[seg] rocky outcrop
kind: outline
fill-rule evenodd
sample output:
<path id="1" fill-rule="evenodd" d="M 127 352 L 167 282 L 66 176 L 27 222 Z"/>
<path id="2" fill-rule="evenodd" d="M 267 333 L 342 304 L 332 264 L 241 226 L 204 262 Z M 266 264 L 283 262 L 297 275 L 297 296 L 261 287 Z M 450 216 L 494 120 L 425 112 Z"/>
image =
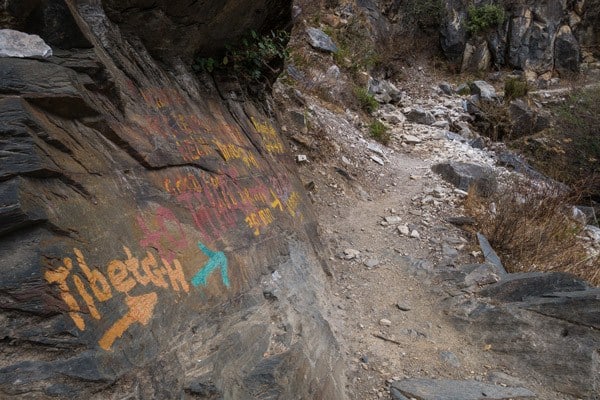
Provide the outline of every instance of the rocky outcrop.
<path id="1" fill-rule="evenodd" d="M 491 2 L 506 10 L 504 23 L 487 31 L 479 32 L 468 32 L 466 25 L 469 18 L 467 10 L 472 3 L 460 0 L 446 1 L 445 15 L 441 27 L 441 47 L 448 59 L 465 71 L 485 70 L 493 66 L 497 68 L 510 67 L 528 71 L 530 77 L 556 71 L 561 74 L 578 72 L 583 58 L 582 48 L 594 48 L 595 25 L 587 21 L 593 20 L 594 4 L 584 8 L 580 2 L 554 1 L 533 1 L 515 2 L 497 1 Z M 490 2 L 476 1 L 474 7 L 481 6 Z"/>
<path id="2" fill-rule="evenodd" d="M 49 59 L 0 58 L 0 341 L 0 398 L 204 398 L 209 399 L 344 398 L 336 344 L 321 311 L 325 263 L 315 234 L 316 224 L 286 148 L 261 102 L 248 101 L 236 80 L 217 80 L 191 74 L 187 59 L 197 51 L 211 51 L 246 30 L 276 29 L 289 22 L 290 2 L 252 1 L 93 1 L 5 1 L 1 19 L 13 28 L 40 35 L 55 53 Z"/>
<path id="3" fill-rule="evenodd" d="M 596 400 L 600 383 L 598 372 L 600 365 L 598 350 L 600 343 L 600 291 L 569 274 L 536 272 L 507 274 L 493 264 L 484 264 L 485 268 L 468 265 L 455 269 L 439 270 L 435 272 L 440 281 L 476 295 L 454 294 L 443 303 L 443 307 L 453 318 L 457 327 L 469 337 L 473 344 L 494 353 L 496 358 L 540 382 L 558 392 L 579 398 Z M 473 281 L 472 276 L 478 269 L 477 280 Z"/>

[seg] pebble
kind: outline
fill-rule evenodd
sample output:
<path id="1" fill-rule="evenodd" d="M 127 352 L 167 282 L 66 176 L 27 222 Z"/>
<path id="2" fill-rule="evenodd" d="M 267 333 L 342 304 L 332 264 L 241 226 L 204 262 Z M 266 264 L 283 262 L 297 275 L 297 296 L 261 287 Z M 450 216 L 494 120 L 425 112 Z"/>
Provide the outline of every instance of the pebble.
<path id="1" fill-rule="evenodd" d="M 384 218 L 385 222 L 389 224 L 401 223 L 401 218 L 398 216 L 392 215 L 394 216 L 388 216 Z"/>
<path id="2" fill-rule="evenodd" d="M 365 260 L 363 264 L 367 267 L 369 268 L 373 268 L 379 265 L 379 260 L 372 258 L 373 259 L 369 259 Z"/>
<path id="3" fill-rule="evenodd" d="M 408 236 L 410 235 L 410 231 L 407 225 L 401 225 L 397 227 L 398 231 L 401 235 Z"/>
<path id="4" fill-rule="evenodd" d="M 413 238 L 420 239 L 420 235 L 418 231 L 416 230 L 412 230 L 411 234 L 410 232 L 410 237 Z"/>
<path id="5" fill-rule="evenodd" d="M 385 319 L 380 319 L 379 324 L 383 326 L 388 326 L 388 327 L 392 325 L 392 322 L 390 320 L 383 318 Z"/>
<path id="6" fill-rule="evenodd" d="M 347 260 L 351 260 L 358 257 L 360 255 L 360 251 L 353 249 L 349 248 L 344 250 L 345 259 Z"/>
<path id="7" fill-rule="evenodd" d="M 384 165 L 384 161 L 379 157 L 371 154 L 370 159 L 373 161 L 383 166 Z"/>
<path id="8" fill-rule="evenodd" d="M 397 303 L 396 306 L 399 310 L 404 311 L 410 311 L 412 308 L 408 305 L 404 303 Z"/>
<path id="9" fill-rule="evenodd" d="M 408 144 L 418 144 L 422 142 L 419 138 L 413 135 L 405 134 L 407 135 L 403 135 L 403 141 Z"/>

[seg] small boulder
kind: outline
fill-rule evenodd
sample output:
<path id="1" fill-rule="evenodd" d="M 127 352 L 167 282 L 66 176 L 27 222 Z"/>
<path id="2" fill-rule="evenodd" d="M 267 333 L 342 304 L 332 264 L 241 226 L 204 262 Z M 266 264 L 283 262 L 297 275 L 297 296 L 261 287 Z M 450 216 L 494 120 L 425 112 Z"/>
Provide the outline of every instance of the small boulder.
<path id="1" fill-rule="evenodd" d="M 421 107 L 416 107 L 410 109 L 406 116 L 408 121 L 413 123 L 425 125 L 433 125 L 436 121 L 435 117 L 428 111 L 425 110 Z"/>
<path id="2" fill-rule="evenodd" d="M 319 29 L 310 27 L 306 29 L 308 35 L 309 43 L 315 49 L 331 53 L 335 53 L 339 50 L 333 41 L 329 36 Z"/>
<path id="3" fill-rule="evenodd" d="M 470 85 L 471 93 L 478 95 L 481 100 L 488 101 L 494 101 L 498 98 L 494 87 L 490 84 L 482 80 L 478 80 L 471 83 Z"/>
<path id="4" fill-rule="evenodd" d="M 460 162 L 447 162 L 434 165 L 431 169 L 437 173 L 445 180 L 451 183 L 461 190 L 468 191 L 471 186 L 474 186 L 477 192 L 481 195 L 487 197 L 494 193 L 497 189 L 497 181 L 495 173 L 491 167 L 468 163 Z"/>
<path id="5" fill-rule="evenodd" d="M 33 58 L 47 58 L 52 56 L 52 49 L 37 35 L 32 35 L 9 29 L 0 29 L 0 57 Z"/>

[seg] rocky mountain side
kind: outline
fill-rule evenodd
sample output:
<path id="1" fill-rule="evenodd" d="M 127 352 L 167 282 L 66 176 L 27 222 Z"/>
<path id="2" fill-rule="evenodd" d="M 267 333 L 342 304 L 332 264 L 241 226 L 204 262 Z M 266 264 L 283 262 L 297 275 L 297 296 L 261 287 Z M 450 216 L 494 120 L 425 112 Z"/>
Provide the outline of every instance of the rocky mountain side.
<path id="1" fill-rule="evenodd" d="M 0 398 L 183 399 L 491 399 L 598 400 L 600 391 L 600 292 L 590 283 L 567 272 L 530 272 L 533 262 L 509 273 L 506 253 L 497 253 L 467 205 L 480 199 L 492 221 L 501 209 L 494 196 L 513 191 L 515 180 L 534 190 L 550 186 L 565 190 L 496 140 L 515 131 L 527 136 L 553 127 L 546 103 L 560 102 L 571 73 L 593 82 L 597 75 L 598 16 L 594 1 L 501 2 L 360 0 L 228 1 L 4 0 L 0 8 L 0 271 Z M 584 253 L 577 266 L 593 266 L 600 253 L 600 230 L 592 225 L 594 209 L 570 203 L 561 209 L 562 230 Z M 553 88 L 513 99 L 502 89 L 508 79 Z M 495 110 L 507 108 L 501 123 L 491 117 Z M 477 76 L 453 75 L 460 70 L 477 70 Z"/>
<path id="2" fill-rule="evenodd" d="M 247 98 L 238 82 L 197 75 L 190 70 L 194 52 L 213 52 L 248 30 L 267 32 L 290 25 L 292 4 L 288 1 L 215 1 L 203 2 L 12 0 L 1 3 L 0 114 L 0 398 L 207 398 L 345 398 L 336 342 L 323 315 L 325 267 L 316 235 L 315 217 L 265 100 Z"/>

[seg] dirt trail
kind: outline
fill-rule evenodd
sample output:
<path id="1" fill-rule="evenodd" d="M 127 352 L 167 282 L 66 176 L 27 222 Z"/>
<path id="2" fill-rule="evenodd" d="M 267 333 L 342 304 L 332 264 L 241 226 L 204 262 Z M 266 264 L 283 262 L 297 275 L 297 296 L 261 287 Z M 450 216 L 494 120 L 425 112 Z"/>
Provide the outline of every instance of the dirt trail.
<path id="1" fill-rule="evenodd" d="M 334 307 L 328 316 L 335 334 L 341 343 L 348 369 L 348 392 L 351 399 L 390 399 L 388 384 L 391 380 L 417 377 L 488 380 L 495 373 L 519 376 L 507 365 L 499 364 L 487 349 L 472 345 L 464 335 L 457 331 L 444 313 L 441 304 L 449 293 L 425 274 L 420 274 L 411 265 L 417 262 L 427 263 L 433 268 L 439 264 L 454 263 L 458 265 L 482 261 L 469 253 L 474 250 L 467 242 L 467 233 L 445 221 L 446 217 L 460 215 L 460 194 L 431 171 L 431 148 L 406 148 L 412 153 L 397 151 L 386 154 L 386 166 L 370 165 L 350 179 L 339 173 L 339 168 L 329 164 L 301 168 L 302 178 L 315 184 L 313 197 L 319 218 L 323 241 L 331 252 L 330 262 L 334 275 L 330 281 Z M 554 397 L 530 381 L 527 386 L 547 400 Z M 409 228 L 409 235 L 401 234 L 398 227 L 405 225 Z"/>

